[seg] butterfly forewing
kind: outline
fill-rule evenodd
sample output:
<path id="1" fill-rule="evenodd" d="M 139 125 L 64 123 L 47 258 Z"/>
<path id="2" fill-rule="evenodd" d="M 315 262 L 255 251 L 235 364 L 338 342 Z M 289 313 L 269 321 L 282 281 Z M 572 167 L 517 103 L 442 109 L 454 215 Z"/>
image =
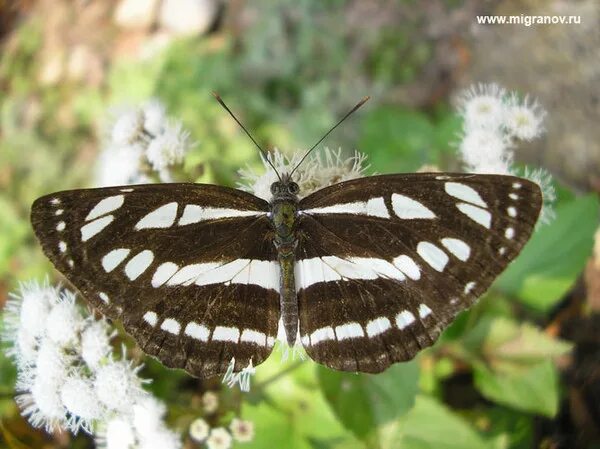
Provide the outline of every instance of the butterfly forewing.
<path id="1" fill-rule="evenodd" d="M 326 366 L 347 371 L 380 372 L 393 363 L 410 359 L 421 349 L 434 343 L 440 333 L 458 313 L 471 305 L 490 285 L 495 278 L 519 252 L 531 234 L 541 208 L 541 194 L 538 186 L 526 180 L 510 176 L 425 173 L 369 177 L 341 183 L 318 191 L 300 201 L 299 238 L 295 275 L 298 294 L 301 339 L 310 357 Z"/>
<path id="2" fill-rule="evenodd" d="M 143 349 L 170 367 L 179 367 L 201 377 L 224 373 L 233 357 L 237 371 L 251 363 L 259 365 L 270 353 L 276 336 L 279 313 L 279 273 L 268 215 L 269 204 L 247 193 L 218 186 L 191 184 L 161 184 L 67 191 L 45 196 L 35 202 L 32 209 L 33 226 L 47 256 L 72 284 L 78 288 L 92 305 L 111 318 L 122 320 L 124 327 L 138 342 Z"/>

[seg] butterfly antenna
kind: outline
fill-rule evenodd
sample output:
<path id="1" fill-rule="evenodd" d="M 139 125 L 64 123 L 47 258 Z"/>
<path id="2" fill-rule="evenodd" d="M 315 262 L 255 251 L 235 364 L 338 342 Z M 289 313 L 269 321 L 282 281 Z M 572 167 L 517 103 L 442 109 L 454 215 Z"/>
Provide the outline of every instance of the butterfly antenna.
<path id="1" fill-rule="evenodd" d="M 332 132 L 343 122 L 352 114 L 368 101 L 370 98 L 370 96 L 365 96 L 347 113 L 326 133 L 323 135 L 324 136 L 310 148 L 295 167 L 290 174 L 290 177 L 313 150 Z"/>
<path id="2" fill-rule="evenodd" d="M 212 94 L 222 107 L 226 110 L 242 129 L 255 145 L 259 150 L 266 161 L 272 167 L 280 181 L 282 180 L 277 170 L 273 164 L 270 160 L 267 153 L 256 141 L 250 133 L 238 119 L 224 102 L 218 93 L 212 91 Z"/>

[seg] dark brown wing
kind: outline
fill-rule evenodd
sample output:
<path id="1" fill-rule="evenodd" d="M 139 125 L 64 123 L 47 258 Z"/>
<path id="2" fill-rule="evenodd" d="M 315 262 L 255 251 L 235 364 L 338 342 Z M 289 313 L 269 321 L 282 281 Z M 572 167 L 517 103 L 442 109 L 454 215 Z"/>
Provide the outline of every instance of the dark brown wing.
<path id="1" fill-rule="evenodd" d="M 181 368 L 202 377 L 224 373 L 233 357 L 236 372 L 250 363 L 259 364 L 270 354 L 277 331 L 279 312 L 278 286 L 279 274 L 267 217 L 268 203 L 247 193 L 219 186 L 191 184 L 159 184 L 66 191 L 42 197 L 33 203 L 31 221 L 46 255 L 91 304 L 110 318 L 121 320 L 125 328 L 146 352 L 156 357 L 167 366 Z"/>
<path id="2" fill-rule="evenodd" d="M 425 173 L 415 174 L 375 176 L 341 183 L 318 191 L 300 202 L 301 218 L 298 226 L 300 237 L 295 275 L 299 299 L 300 334 L 308 355 L 318 362 L 332 368 L 349 371 L 380 372 L 393 363 L 411 359 L 420 350 L 434 343 L 443 329 L 463 310 L 469 307 L 518 254 L 529 238 L 537 219 L 541 205 L 541 192 L 536 184 L 513 176 Z"/>

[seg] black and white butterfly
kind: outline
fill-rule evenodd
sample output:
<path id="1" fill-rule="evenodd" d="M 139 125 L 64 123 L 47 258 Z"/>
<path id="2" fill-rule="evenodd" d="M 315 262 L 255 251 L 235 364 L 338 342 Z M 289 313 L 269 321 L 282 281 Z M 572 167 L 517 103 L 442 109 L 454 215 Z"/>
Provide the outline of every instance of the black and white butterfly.
<path id="1" fill-rule="evenodd" d="M 372 176 L 331 185 L 298 200 L 298 187 L 291 174 L 281 174 L 271 189 L 274 198 L 269 202 L 237 189 L 204 184 L 156 184 L 66 191 L 44 196 L 33 203 L 31 221 L 46 255 L 91 304 L 107 316 L 119 320 L 143 349 L 169 367 L 182 368 L 201 378 L 225 373 L 233 359 L 235 372 L 264 361 L 274 348 L 280 320 L 291 345 L 298 337 L 311 359 L 336 370 L 377 373 L 397 362 L 411 359 L 422 349 L 433 344 L 444 328 L 462 311 L 471 306 L 520 251 L 530 237 L 540 211 L 542 199 L 538 185 L 514 176 L 441 173 L 419 173 Z"/>

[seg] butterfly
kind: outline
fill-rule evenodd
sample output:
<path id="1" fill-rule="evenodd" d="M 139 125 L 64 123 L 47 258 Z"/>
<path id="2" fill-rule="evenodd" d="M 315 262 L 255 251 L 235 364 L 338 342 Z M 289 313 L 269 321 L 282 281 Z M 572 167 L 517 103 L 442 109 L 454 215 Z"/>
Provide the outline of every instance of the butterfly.
<path id="1" fill-rule="evenodd" d="M 288 173 L 277 173 L 278 180 L 271 185 L 272 200 L 268 201 L 241 190 L 214 185 L 185 183 L 138 185 L 65 191 L 43 196 L 32 205 L 31 222 L 45 254 L 93 307 L 121 323 L 143 350 L 167 366 L 182 369 L 203 378 L 262 363 L 271 353 L 281 326 L 288 344 L 301 343 L 312 360 L 337 370 L 377 374 L 396 362 L 406 361 L 433 343 L 456 316 L 473 304 L 522 249 L 533 231 L 543 201 L 539 186 L 532 182 L 515 176 L 450 173 L 416 173 L 372 176 L 341 182 L 302 197 L 293 175 L 298 165 Z M 308 153 L 364 102 L 365 98 L 338 122 Z M 219 102 L 261 148 L 217 95 Z"/>

